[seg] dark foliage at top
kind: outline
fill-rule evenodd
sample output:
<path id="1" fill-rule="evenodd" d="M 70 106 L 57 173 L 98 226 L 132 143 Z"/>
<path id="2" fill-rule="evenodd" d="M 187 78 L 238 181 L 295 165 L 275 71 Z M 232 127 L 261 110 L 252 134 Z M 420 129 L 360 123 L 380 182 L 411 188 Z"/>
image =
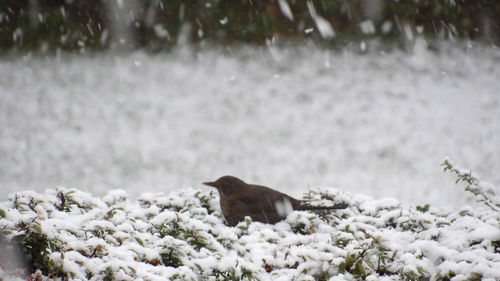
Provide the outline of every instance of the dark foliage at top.
<path id="1" fill-rule="evenodd" d="M 92 0 L 80 1 L 70 0 L 5 0 L 0 2 L 0 50 L 38 50 L 44 52 L 58 50 L 97 50 L 113 48 L 161 50 L 170 48 L 180 41 L 201 44 L 213 43 L 225 45 L 239 43 L 262 44 L 272 39 L 284 42 L 298 42 L 309 40 L 326 45 L 344 45 L 349 42 L 368 39 L 376 37 L 399 43 L 412 40 L 418 33 L 430 38 L 455 38 L 478 39 L 488 42 L 498 43 L 500 39 L 500 2 L 496 0 L 426 0 L 404 1 L 358 0 L 354 1 L 340 0 L 318 0 L 312 1 L 282 0 L 208 0 L 204 1 L 158 0 L 118 1 Z M 332 26 L 336 35 L 332 38 L 322 38 L 311 15 L 311 7 Z M 288 5 L 292 15 L 286 13 Z"/>
<path id="2" fill-rule="evenodd" d="M 405 44 L 419 34 L 432 38 L 465 38 L 497 43 L 500 38 L 500 16 L 500 3 L 496 0 L 383 1 L 367 0 L 350 1 L 342 0 L 321 1 L 269 0 L 265 1 L 245 0 L 216 0 L 198 1 L 164 0 L 114 1 L 94 0 L 81 1 L 53 0 L 49 1 L 8 0 L 0 2 L 0 49 L 4 51 L 11 50 L 35 50 L 46 52 L 57 50 L 98 50 L 111 48 L 160 50 L 169 48 L 181 42 L 191 42 L 199 44 L 215 43 L 224 45 L 238 43 L 262 44 L 269 40 L 288 42 L 298 42 L 309 40 L 327 45 L 344 45 L 352 41 L 369 39 L 375 37 Z M 311 7 L 331 25 L 336 35 L 332 38 L 322 38 L 311 15 Z M 284 13 L 288 4 L 292 15 Z"/>

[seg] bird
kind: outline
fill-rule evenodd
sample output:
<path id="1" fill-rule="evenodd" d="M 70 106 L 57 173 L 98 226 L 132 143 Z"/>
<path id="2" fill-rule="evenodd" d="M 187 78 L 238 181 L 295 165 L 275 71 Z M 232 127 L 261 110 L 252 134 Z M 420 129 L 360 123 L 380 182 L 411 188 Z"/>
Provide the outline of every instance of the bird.
<path id="1" fill-rule="evenodd" d="M 229 176 L 223 176 L 213 182 L 203 182 L 202 184 L 216 188 L 220 196 L 220 205 L 223 215 L 229 226 L 234 226 L 245 219 L 246 216 L 250 217 L 253 221 L 274 224 L 284 219 L 292 210 L 327 210 L 344 209 L 349 206 L 345 203 L 338 203 L 331 206 L 311 206 L 308 201 L 302 200 L 298 200 L 286 194 L 261 185 L 249 184 L 236 177 L 227 175 Z"/>

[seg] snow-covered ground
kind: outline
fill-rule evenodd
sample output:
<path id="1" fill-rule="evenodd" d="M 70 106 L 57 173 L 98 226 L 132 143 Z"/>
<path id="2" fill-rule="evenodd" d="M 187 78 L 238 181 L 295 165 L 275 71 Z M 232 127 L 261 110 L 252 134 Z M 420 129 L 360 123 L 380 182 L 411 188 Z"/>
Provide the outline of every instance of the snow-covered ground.
<path id="1" fill-rule="evenodd" d="M 299 197 L 310 187 L 332 187 L 376 197 L 395 197 L 407 204 L 459 205 L 464 202 L 465 194 L 439 166 L 445 156 L 451 157 L 458 165 L 469 168 L 498 187 L 500 180 L 500 50 L 487 47 L 447 47 L 432 53 L 418 44 L 415 52 L 409 55 L 402 52 L 358 54 L 353 52 L 324 50 L 314 47 L 293 49 L 263 48 L 252 50 L 213 50 L 196 53 L 181 51 L 170 54 L 149 55 L 140 52 L 126 55 L 104 54 L 90 56 L 64 55 L 58 58 L 23 58 L 1 59 L 0 65 L 0 200 L 6 199 L 9 192 L 31 189 L 39 191 L 58 186 L 77 187 L 99 196 L 111 189 L 122 188 L 132 197 L 144 192 L 170 191 L 188 187 L 203 188 L 200 183 L 227 174 L 238 176 L 248 182 L 264 184 Z"/>
<path id="2" fill-rule="evenodd" d="M 29 191 L 18 192 L 7 201 L 0 203 L 0 276 L 12 281 L 29 280 L 280 280 L 328 280 L 333 281 L 376 280 L 385 281 L 408 280 L 474 280 L 495 281 L 500 275 L 500 197 L 488 193 L 488 188 L 474 179 L 470 179 L 470 188 L 480 193 L 472 204 L 447 213 L 432 206 L 404 208 L 395 198 L 375 199 L 331 188 L 310 191 L 308 199 L 321 201 L 327 205 L 342 201 L 348 205 L 347 209 L 321 213 L 294 211 L 283 220 L 274 225 L 253 222 L 248 217 L 233 228 L 224 225 L 216 192 L 185 189 L 167 194 L 143 193 L 138 200 L 130 200 L 123 190 L 111 191 L 103 197 L 95 197 L 79 190 L 61 188 L 40 193 Z M 468 177 L 468 171 L 456 170 L 456 176 Z M 31 256 L 31 261 L 19 253 L 21 249 Z M 29 269 L 33 263 L 34 271 Z"/>

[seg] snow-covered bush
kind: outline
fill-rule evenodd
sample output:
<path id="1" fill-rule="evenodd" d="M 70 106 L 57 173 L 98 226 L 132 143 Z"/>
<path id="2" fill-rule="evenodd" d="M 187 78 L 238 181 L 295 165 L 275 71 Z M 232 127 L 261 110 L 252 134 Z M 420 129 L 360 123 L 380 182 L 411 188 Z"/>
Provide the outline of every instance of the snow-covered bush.
<path id="1" fill-rule="evenodd" d="M 445 169 L 454 172 L 460 181 L 466 182 L 468 190 L 477 198 L 476 204 L 454 211 L 443 211 L 428 205 L 404 209 L 396 199 L 374 199 L 334 189 L 310 190 L 304 197 L 311 200 L 346 202 L 350 205 L 349 209 L 316 213 L 296 210 L 283 221 L 273 225 L 246 220 L 233 227 L 224 225 L 218 204 L 217 192 L 187 189 L 165 195 L 145 193 L 137 200 L 130 200 L 124 191 L 112 191 L 101 199 L 75 189 L 58 188 L 42 194 L 28 191 L 14 193 L 8 201 L 0 203 L 0 275 L 33 280 L 63 279 L 82 280 L 364 280 L 497 280 L 500 275 L 500 199 L 468 172 L 455 168 L 447 159 L 443 164 Z"/>

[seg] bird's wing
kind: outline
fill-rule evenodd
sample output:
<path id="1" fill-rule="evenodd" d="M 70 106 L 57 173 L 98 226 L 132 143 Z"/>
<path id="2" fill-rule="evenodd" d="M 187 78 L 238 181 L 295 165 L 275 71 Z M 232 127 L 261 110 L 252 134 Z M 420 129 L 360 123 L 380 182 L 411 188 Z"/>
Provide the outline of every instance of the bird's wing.
<path id="1" fill-rule="evenodd" d="M 238 207 L 238 209 L 247 210 L 250 212 L 254 212 L 265 209 L 274 210 L 275 208 L 274 204 L 272 203 L 272 199 L 267 196 L 262 196 L 262 195 L 251 190 L 247 190 L 240 193 L 235 196 L 230 196 L 226 199 L 228 199 L 228 203 L 233 209 Z"/>
<path id="2" fill-rule="evenodd" d="M 286 217 L 287 212 L 286 207 L 286 203 L 290 206 L 289 210 L 290 212 L 299 201 L 285 194 L 268 188 L 263 186 L 251 185 L 249 186 L 251 187 L 233 197 L 229 196 L 227 204 L 231 207 L 232 213 L 226 218 L 230 224 L 232 219 L 241 221 L 246 216 L 250 216 L 254 221 L 258 221 L 270 223 L 274 223 Z M 280 204 L 282 206 L 276 206 Z"/>
<path id="3" fill-rule="evenodd" d="M 249 188 L 242 193 L 237 197 L 242 201 L 247 202 L 260 209 L 266 208 L 269 209 L 276 210 L 276 202 L 281 202 L 287 199 L 293 205 L 299 202 L 299 200 L 297 200 L 284 193 L 274 190 L 264 186 L 256 185 L 249 185 Z M 260 196 L 256 196 L 257 193 Z"/>

